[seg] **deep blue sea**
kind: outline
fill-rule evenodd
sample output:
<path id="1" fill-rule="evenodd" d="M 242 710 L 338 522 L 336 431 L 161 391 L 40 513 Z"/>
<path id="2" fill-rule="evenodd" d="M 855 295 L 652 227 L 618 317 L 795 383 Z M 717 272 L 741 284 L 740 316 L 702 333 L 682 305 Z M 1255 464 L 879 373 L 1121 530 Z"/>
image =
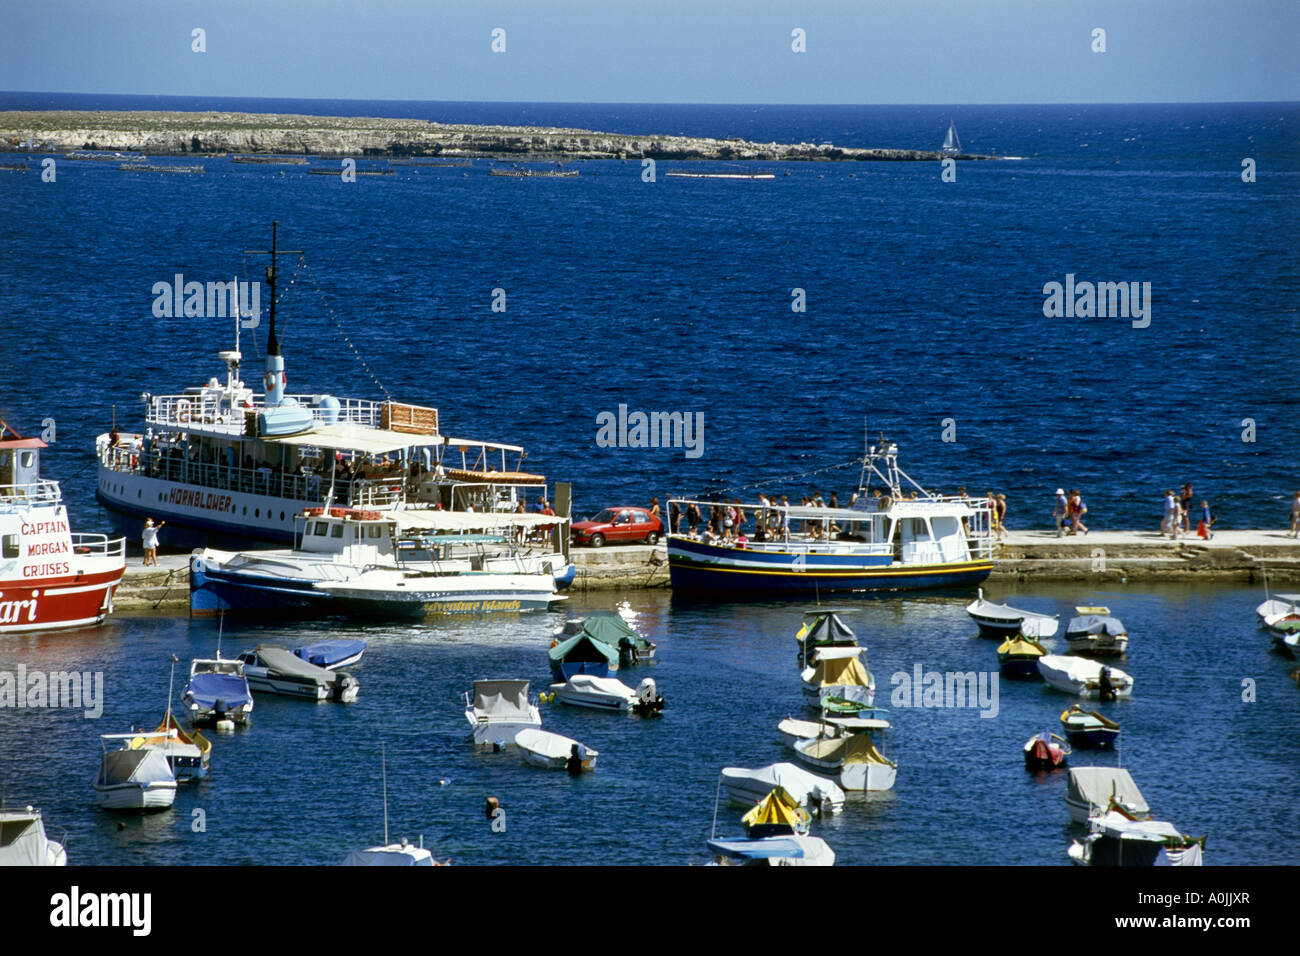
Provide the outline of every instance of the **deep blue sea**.
<path id="1" fill-rule="evenodd" d="M 958 164 L 956 182 L 942 182 L 939 163 L 763 164 L 775 181 L 706 181 L 641 177 L 640 162 L 586 162 L 573 179 L 490 178 L 486 160 L 465 168 L 403 167 L 349 184 L 296 167 L 241 165 L 210 157 L 150 160 L 207 167 L 203 176 L 121 172 L 116 164 L 58 159 L 56 182 L 0 170 L 0 332 L 5 343 L 0 415 L 26 434 L 56 421 L 44 473 L 61 481 L 79 531 L 107 525 L 93 498 L 95 434 L 140 423 L 140 393 L 179 391 L 222 372 L 215 353 L 232 345 L 229 321 L 153 317 L 154 282 L 258 278 L 273 219 L 283 248 L 303 251 L 309 269 L 283 285 L 281 336 L 292 390 L 414 402 L 438 406 L 446 433 L 526 445 L 529 468 L 574 483 L 576 509 L 747 486 L 794 495 L 853 489 L 857 469 L 816 472 L 861 455 L 864 429 L 899 441 L 904 469 L 930 488 L 1005 491 L 1011 527 L 1045 525 L 1056 485 L 1081 488 L 1095 529 L 1155 526 L 1163 489 L 1191 481 L 1229 527 L 1280 527 L 1300 477 L 1295 374 L 1300 109 L 1294 104 L 840 107 L 387 103 L 8 94 L 0 108 L 199 109 L 412 116 L 451 122 L 517 123 L 844 145 L 937 148 L 951 118 L 967 150 L 1023 159 Z M 702 863 L 720 767 L 788 760 L 774 726 L 802 706 L 793 652 L 797 605 L 673 606 L 664 594 L 629 594 L 661 656 L 650 669 L 669 705 L 660 722 L 545 707 L 544 725 L 601 750 L 597 773 L 578 781 L 525 766 L 515 755 L 472 753 L 459 697 L 474 678 L 515 675 L 546 684 L 545 650 L 561 612 L 477 625 L 354 629 L 371 641 L 352 708 L 259 697 L 251 729 L 217 740 L 211 781 L 182 794 L 172 812 L 117 824 L 92 806 L 98 735 L 157 720 L 165 704 L 168 662 L 214 651 L 215 627 L 178 617 L 116 616 L 102 630 L 3 640 L 0 665 L 103 670 L 109 698 L 99 721 L 64 712 L 0 712 L 0 770 L 11 802 L 37 802 L 74 863 L 244 863 L 269 852 L 278 863 L 329 863 L 382 837 L 378 742 L 387 743 L 392 834 L 423 835 L 439 856 L 465 863 Z M 1072 603 L 1106 602 L 1129 626 L 1136 697 L 1112 707 L 1125 729 L 1123 759 L 1159 816 L 1208 839 L 1209 863 L 1293 863 L 1299 745 L 1300 695 L 1254 620 L 1255 589 L 1191 584 L 1084 593 L 1062 584 L 996 597 L 1067 615 Z M 816 827 L 847 863 L 1064 863 L 1069 838 L 1061 775 L 1037 779 L 1022 770 L 1019 745 L 1054 722 L 1070 699 L 1036 684 L 1004 684 L 996 720 L 965 710 L 901 710 L 893 715 L 898 787 Z M 865 601 L 854 619 L 885 697 L 894 671 L 997 670 L 993 643 L 974 638 L 960 596 Z M 704 413 L 704 451 L 597 447 L 596 415 L 619 408 Z M 1044 284 L 1080 280 L 1151 282 L 1150 326 L 1119 318 L 1045 318 Z M 227 628 L 226 653 L 264 641 L 299 644 L 318 628 Z M 480 808 L 490 794 L 508 809 L 508 833 L 492 834 Z M 572 598 L 574 613 L 624 597 Z M 735 831 L 739 814 L 721 809 L 718 832 Z M 206 833 L 191 832 L 192 810 L 206 811 Z M 1242 182 L 1243 159 L 1255 160 L 1258 181 Z M 792 312 L 792 289 L 804 289 L 806 312 Z M 493 312 L 493 289 L 506 290 L 506 312 Z M 1246 678 L 1257 681 L 1257 701 L 1242 702 Z"/>

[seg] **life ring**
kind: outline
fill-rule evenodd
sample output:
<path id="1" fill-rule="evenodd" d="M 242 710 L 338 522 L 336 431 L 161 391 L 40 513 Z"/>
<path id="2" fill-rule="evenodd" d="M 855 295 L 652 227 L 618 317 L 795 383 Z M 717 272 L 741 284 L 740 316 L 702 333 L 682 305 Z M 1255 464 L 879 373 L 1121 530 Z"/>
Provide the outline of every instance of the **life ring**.
<path id="1" fill-rule="evenodd" d="M 176 412 L 178 421 L 185 423 L 191 421 L 191 406 L 188 399 L 181 399 L 177 404 L 177 408 Z"/>
<path id="2" fill-rule="evenodd" d="M 269 371 L 264 375 L 263 383 L 266 391 L 270 392 L 274 390 L 276 385 L 276 381 L 275 372 Z"/>

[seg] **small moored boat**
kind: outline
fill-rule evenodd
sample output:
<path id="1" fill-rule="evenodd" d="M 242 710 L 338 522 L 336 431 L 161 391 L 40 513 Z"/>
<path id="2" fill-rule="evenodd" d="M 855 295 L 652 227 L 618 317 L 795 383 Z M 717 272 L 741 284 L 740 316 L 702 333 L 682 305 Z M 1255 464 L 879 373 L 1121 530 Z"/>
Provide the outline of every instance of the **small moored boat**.
<path id="1" fill-rule="evenodd" d="M 98 772 L 93 781 L 93 786 L 101 807 L 112 810 L 160 810 L 173 806 L 177 791 L 177 781 L 162 750 L 131 744 L 140 739 L 138 733 L 100 735 L 104 749 Z M 110 749 L 109 742 L 132 742 L 116 749 Z"/>
<path id="2" fill-rule="evenodd" d="M 838 736 L 839 728 L 827 721 L 811 721 L 788 717 L 779 722 L 778 729 L 788 743 L 793 744 L 799 741 Z"/>
<path id="3" fill-rule="evenodd" d="M 1089 836 L 1074 841 L 1068 850 L 1068 856 L 1077 865 L 1104 866 L 1202 866 L 1205 837 L 1194 838 L 1184 834 L 1169 822 L 1134 818 L 1119 810 L 1112 810 L 1088 820 Z"/>
<path id="4" fill-rule="evenodd" d="M 798 805 L 817 813 L 840 812 L 845 798 L 843 789 L 833 781 L 809 772 L 787 761 L 753 769 L 726 766 L 720 773 L 720 783 L 730 802 L 749 808 L 762 799 L 776 786 L 784 788 Z"/>
<path id="5" fill-rule="evenodd" d="M 311 664 L 284 648 L 273 645 L 260 645 L 253 650 L 240 654 L 239 659 L 244 665 L 244 672 L 250 688 L 258 692 L 265 692 L 317 701 L 331 700 L 344 703 L 355 702 L 359 691 L 358 681 L 348 672 L 330 670 Z"/>
<path id="6" fill-rule="evenodd" d="M 815 664 L 821 648 L 830 647 L 852 647 L 858 644 L 855 633 L 838 616 L 854 609 L 818 607 L 804 611 L 804 620 L 795 636 L 798 647 L 798 661 L 801 669 Z"/>
<path id="7" fill-rule="evenodd" d="M 178 783 L 197 781 L 208 777 L 212 744 L 198 730 L 184 731 L 169 709 L 163 720 L 152 734 L 141 734 L 132 740 L 130 746 L 134 748 L 143 747 L 160 751 L 166 758 Z"/>
<path id="8" fill-rule="evenodd" d="M 845 716 L 873 707 L 876 687 L 874 679 L 861 659 L 867 648 L 859 646 L 833 646 L 820 649 L 815 663 L 802 672 L 803 690 L 813 708 Z"/>
<path id="9" fill-rule="evenodd" d="M 572 636 L 555 640 L 548 653 L 552 675 L 558 681 L 566 681 L 577 674 L 586 674 L 597 677 L 607 678 L 618 669 L 620 657 L 618 649 L 584 632 Z"/>
<path id="10" fill-rule="evenodd" d="M 579 772 L 594 770 L 599 752 L 567 737 L 539 729 L 524 729 L 516 735 L 515 742 L 528 762 L 538 766 L 556 770 L 575 769 Z M 576 765 L 570 766 L 574 760 Z"/>
<path id="11" fill-rule="evenodd" d="M 599 677 L 588 674 L 574 674 L 567 682 L 551 684 L 550 690 L 556 700 L 563 704 L 600 710 L 629 711 L 642 716 L 656 715 L 663 711 L 664 702 L 652 678 L 644 678 L 635 691 L 615 678 Z"/>
<path id="12" fill-rule="evenodd" d="M 1103 748 L 1112 747 L 1121 730 L 1120 725 L 1096 711 L 1086 711 L 1077 705 L 1072 705 L 1060 715 L 1060 723 L 1066 736 L 1073 745 L 1080 748 Z"/>
<path id="13" fill-rule="evenodd" d="M 1112 767 L 1077 767 L 1070 770 L 1065 801 L 1072 822 L 1086 824 L 1091 817 L 1117 807 L 1135 817 L 1148 814 L 1151 810 L 1127 769 Z"/>
<path id="14" fill-rule="evenodd" d="M 241 724 L 246 724 L 251 714 L 254 702 L 244 671 L 243 661 L 220 658 L 219 650 L 215 659 L 196 659 L 192 661 L 189 681 L 182 696 L 182 702 L 188 707 L 192 724 L 213 723 L 228 719 Z"/>
<path id="15" fill-rule="evenodd" d="M 590 611 L 583 617 L 571 619 L 555 632 L 555 638 L 561 643 L 572 637 L 583 634 L 594 640 L 616 649 L 618 653 L 618 660 L 612 669 L 616 670 L 619 663 L 625 666 L 653 660 L 658 645 L 642 636 L 627 618 L 635 616 L 635 612 L 627 608 L 620 608 L 619 612 L 605 611 Z"/>
<path id="16" fill-rule="evenodd" d="M 1005 604 L 997 604 L 985 599 L 982 588 L 977 591 L 977 599 L 966 606 L 966 611 L 978 626 L 982 636 L 994 638 L 1006 638 L 1019 634 L 1039 641 L 1055 635 L 1059 625 L 1059 618 L 1054 615 L 1049 615 L 1017 609 Z"/>
<path id="17" fill-rule="evenodd" d="M 1042 732 L 1030 738 L 1023 747 L 1024 760 L 1026 769 L 1032 771 L 1048 771 L 1064 767 L 1071 752 L 1064 744 L 1063 739 L 1049 732 Z"/>
<path id="18" fill-rule="evenodd" d="M 1080 606 L 1075 608 L 1078 615 L 1070 620 L 1064 635 L 1070 652 L 1104 656 L 1117 656 L 1125 653 L 1128 642 L 1126 628 L 1120 620 L 1110 615 L 1108 607 Z"/>
<path id="19" fill-rule="evenodd" d="M 17 866 L 66 866 L 67 854 L 63 845 L 48 838 L 43 824 L 41 812 L 30 805 L 21 810 L 15 811 L 0 808 L 0 867 Z"/>
<path id="20" fill-rule="evenodd" d="M 884 791 L 892 789 L 896 780 L 897 763 L 885 757 L 876 747 L 870 736 L 872 730 L 884 731 L 890 725 L 884 720 L 859 719 L 856 723 L 862 730 L 836 738 L 820 738 L 795 742 L 794 747 L 800 761 L 816 771 L 836 774 L 844 790 L 862 791 Z"/>
<path id="21" fill-rule="evenodd" d="M 359 663 L 368 644 L 363 640 L 339 639 L 328 639 L 293 649 L 294 655 L 311 664 L 329 670 L 334 670 Z"/>
<path id="22" fill-rule="evenodd" d="M 715 862 L 725 865 L 834 866 L 835 854 L 822 839 L 808 835 L 809 814 L 783 787 L 777 786 L 742 818 L 747 833 L 743 838 L 709 839 L 708 845 L 715 855 Z"/>
<path id="23" fill-rule="evenodd" d="M 520 730 L 541 728 L 541 720 L 539 708 L 528 699 L 530 684 L 527 680 L 482 680 L 474 682 L 472 701 L 469 693 L 465 694 L 466 718 L 472 729 L 474 743 L 481 746 L 513 744 Z"/>
<path id="24" fill-rule="evenodd" d="M 1001 674 L 1010 677 L 1035 677 L 1039 675 L 1037 661 L 1048 654 L 1046 648 L 1039 642 L 1023 635 L 1019 634 L 1007 637 L 997 650 Z"/>
<path id="25" fill-rule="evenodd" d="M 1066 693 L 1107 700 L 1132 696 L 1133 680 L 1128 674 L 1118 668 L 1106 666 L 1086 658 L 1071 656 L 1045 655 L 1037 661 L 1038 670 L 1049 685 Z"/>

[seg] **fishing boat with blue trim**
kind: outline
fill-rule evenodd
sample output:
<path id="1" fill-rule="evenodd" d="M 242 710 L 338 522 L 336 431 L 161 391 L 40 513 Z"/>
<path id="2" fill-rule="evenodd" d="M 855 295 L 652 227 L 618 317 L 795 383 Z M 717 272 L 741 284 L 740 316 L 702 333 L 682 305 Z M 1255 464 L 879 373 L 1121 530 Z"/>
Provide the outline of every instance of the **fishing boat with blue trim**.
<path id="1" fill-rule="evenodd" d="M 277 333 L 277 303 L 297 286 L 314 283 L 301 252 L 280 251 L 274 227 L 270 252 L 245 250 L 245 255 L 268 256 L 269 319 L 262 373 L 254 384 L 245 384 L 245 347 L 261 325 L 261 284 L 233 280 L 223 283 L 175 282 L 174 307 L 167 283 L 160 283 L 165 314 L 229 316 L 234 326 L 234 349 L 218 352 L 226 376 L 169 396 L 143 393 L 145 429 L 142 433 L 110 432 L 97 436 L 97 497 L 119 529 L 136 535 L 147 517 L 160 521 L 159 541 L 164 547 L 237 549 L 292 544 L 303 509 L 332 505 L 385 512 L 405 531 L 419 529 L 434 534 L 482 533 L 500 535 L 517 544 L 532 569 L 551 568 L 560 587 L 568 586 L 577 570 L 567 561 L 568 519 L 551 512 L 546 476 L 523 471 L 525 452 L 521 446 L 447 436 L 437 409 L 398 402 L 345 398 L 325 393 L 289 394 L 285 359 Z M 276 267 L 283 256 L 298 257 L 298 266 L 282 296 Z"/>
<path id="2" fill-rule="evenodd" d="M 898 445 L 883 440 L 869 448 L 863 459 L 859 489 L 848 508 L 759 504 L 740 505 L 745 518 L 738 529 L 726 528 L 721 537 L 706 525 L 704 532 L 671 530 L 668 539 L 669 576 L 675 593 L 771 596 L 846 591 L 893 591 L 976 586 L 993 571 L 993 539 L 988 500 L 930 494 L 897 467 Z M 670 500 L 670 513 L 689 514 L 693 505 L 704 517 L 728 507 L 726 502 L 681 498 Z M 753 537 L 740 533 L 751 516 L 756 527 Z M 873 494 L 872 479 L 883 482 Z M 903 482 L 913 486 L 905 495 Z"/>

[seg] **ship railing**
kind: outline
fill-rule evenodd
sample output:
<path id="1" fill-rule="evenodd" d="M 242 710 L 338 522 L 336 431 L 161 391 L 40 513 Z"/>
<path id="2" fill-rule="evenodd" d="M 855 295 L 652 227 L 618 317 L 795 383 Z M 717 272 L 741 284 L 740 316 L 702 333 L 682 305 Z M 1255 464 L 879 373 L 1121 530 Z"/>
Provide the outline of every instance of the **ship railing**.
<path id="1" fill-rule="evenodd" d="M 251 404 L 228 407 L 228 393 L 223 389 L 214 388 L 191 394 L 153 396 L 146 412 L 146 421 L 151 425 L 182 431 L 193 425 L 232 425 L 242 432 L 245 412 L 263 412 L 267 407 L 264 393 L 253 393 Z M 381 424 L 383 403 L 361 399 L 338 399 L 338 408 L 325 409 L 314 404 L 320 396 L 309 394 L 286 395 L 311 411 L 314 421 L 323 424 L 327 422 L 377 427 Z"/>
<path id="2" fill-rule="evenodd" d="M 33 482 L 17 484 L 0 485 L 0 503 L 47 504 L 58 504 L 61 500 L 61 493 L 58 483 L 51 480 L 39 479 Z"/>
<path id="3" fill-rule="evenodd" d="M 71 544 L 75 552 L 83 554 L 89 554 L 107 557 L 120 557 L 125 555 L 125 538 L 121 537 L 110 540 L 106 534 L 71 532 Z"/>
<path id="4" fill-rule="evenodd" d="M 401 474 L 396 474 L 391 477 L 385 478 L 354 480 L 351 484 L 349 504 L 355 507 L 385 509 L 405 500 L 406 478 Z"/>

